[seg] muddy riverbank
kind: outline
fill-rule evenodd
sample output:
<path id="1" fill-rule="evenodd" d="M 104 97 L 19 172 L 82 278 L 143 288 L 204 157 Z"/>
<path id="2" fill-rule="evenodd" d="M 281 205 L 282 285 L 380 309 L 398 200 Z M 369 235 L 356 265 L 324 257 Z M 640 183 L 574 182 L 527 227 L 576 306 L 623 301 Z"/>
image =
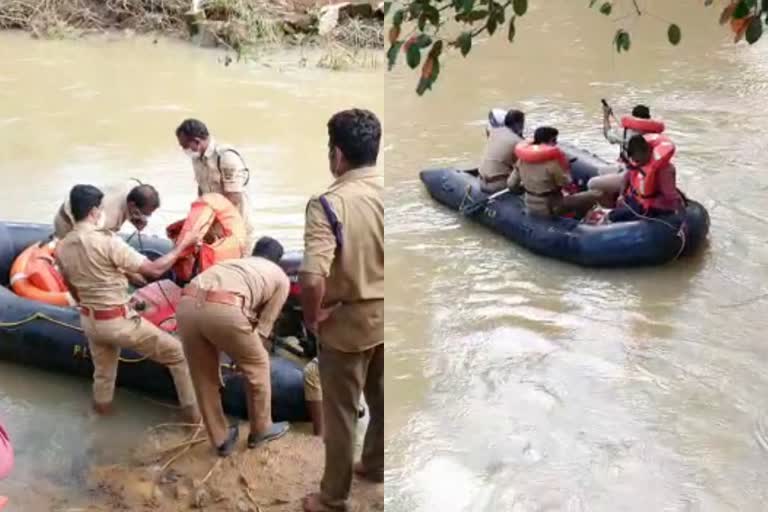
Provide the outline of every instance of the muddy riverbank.
<path id="1" fill-rule="evenodd" d="M 264 1 L 260 0 L 106 0 L 1 0 L 0 5 L 0 29 L 25 31 L 39 38 L 74 38 L 89 34 L 120 31 L 127 33 L 151 33 L 185 39 L 206 47 L 221 47 L 235 52 L 239 58 L 266 47 L 339 45 L 346 49 L 383 49 L 383 6 L 374 1 L 360 0 L 352 2 L 301 0 Z"/>

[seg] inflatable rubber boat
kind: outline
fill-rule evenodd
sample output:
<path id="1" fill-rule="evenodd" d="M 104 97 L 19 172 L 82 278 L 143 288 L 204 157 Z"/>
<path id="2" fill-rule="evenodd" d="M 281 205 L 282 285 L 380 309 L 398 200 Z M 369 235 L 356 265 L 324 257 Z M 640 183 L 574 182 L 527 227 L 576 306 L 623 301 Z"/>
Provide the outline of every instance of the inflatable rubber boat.
<path id="1" fill-rule="evenodd" d="M 79 313 L 74 307 L 50 305 L 18 296 L 9 289 L 10 270 L 16 257 L 31 245 L 48 239 L 53 231 L 51 226 L 39 224 L 0 222 L 0 315 L 0 359 L 67 374 L 91 378 L 94 369 L 89 357 L 88 345 L 79 323 Z M 303 369 L 291 360 L 274 354 L 271 359 L 272 406 L 273 418 L 277 421 L 304 421 L 308 419 L 304 397 Z M 118 374 L 117 385 L 161 398 L 175 401 L 176 395 L 173 382 L 166 368 L 123 349 Z M 222 375 L 225 385 L 221 393 L 225 411 L 234 416 L 247 417 L 243 376 L 231 370 L 230 361 L 222 361 Z M 152 259 L 157 258 L 172 248 L 171 242 L 164 238 L 141 236 L 128 239 L 131 245 Z M 302 255 L 293 253 L 285 256 L 281 264 L 294 281 Z M 276 331 L 282 327 L 276 324 Z"/>
<path id="2" fill-rule="evenodd" d="M 537 254 L 589 267 L 621 267 L 658 265 L 695 252 L 703 245 L 709 231 L 709 214 L 700 203 L 687 199 L 685 212 L 650 220 L 641 220 L 618 223 L 593 225 L 562 217 L 552 219 L 528 215 L 522 196 L 509 193 L 491 200 L 481 208 L 473 209 L 471 205 L 480 205 L 489 197 L 481 190 L 477 170 L 443 169 L 421 170 L 420 178 L 430 195 L 437 201 L 457 211 L 474 211 L 469 217 Z M 562 142 L 560 147 L 570 160 L 571 177 L 580 189 L 585 189 L 590 178 L 597 175 L 598 168 L 609 164 L 595 155 Z"/>

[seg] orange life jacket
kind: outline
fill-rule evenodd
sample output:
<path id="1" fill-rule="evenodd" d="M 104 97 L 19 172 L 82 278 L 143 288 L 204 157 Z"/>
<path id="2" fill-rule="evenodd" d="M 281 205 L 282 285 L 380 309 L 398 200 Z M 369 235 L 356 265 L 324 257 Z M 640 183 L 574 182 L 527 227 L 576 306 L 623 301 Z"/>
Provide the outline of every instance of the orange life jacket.
<path id="1" fill-rule="evenodd" d="M 519 161 L 532 164 L 538 164 L 557 160 L 567 174 L 570 174 L 570 164 L 568 159 L 564 152 L 558 147 L 544 144 L 538 145 L 528 141 L 522 141 L 515 146 L 515 153 Z M 570 194 L 578 192 L 578 185 L 574 182 L 562 189 Z"/>
<path id="2" fill-rule="evenodd" d="M 635 167 L 629 167 L 628 185 L 625 194 L 633 199 L 646 211 L 654 207 L 655 199 L 659 196 L 658 183 L 658 172 L 669 164 L 675 152 L 675 146 L 669 138 L 663 135 L 653 134 L 643 136 L 652 148 L 652 156 L 650 162 L 641 168 Z"/>
<path id="3" fill-rule="evenodd" d="M 528 141 L 522 141 L 515 146 L 515 153 L 519 160 L 523 162 L 532 164 L 543 163 L 554 160 L 557 160 L 566 171 L 570 171 L 570 166 L 567 158 L 559 147 L 543 144 L 534 144 Z"/>
<path id="4" fill-rule="evenodd" d="M 217 240 L 206 240 L 198 247 L 191 247 L 186 249 L 173 268 L 178 279 L 187 282 L 197 274 L 221 261 L 229 259 L 243 258 L 246 247 L 247 232 L 245 223 L 237 209 L 226 197 L 217 193 L 209 193 L 202 196 L 192 203 L 190 211 L 186 219 L 177 222 L 168 226 L 166 231 L 169 238 L 175 242 L 182 239 L 188 232 L 194 232 L 204 236 L 209 233 L 214 225 L 220 228 Z"/>
<path id="5" fill-rule="evenodd" d="M 19 296 L 57 306 L 74 306 L 76 303 L 66 287 L 63 277 L 56 266 L 54 254 L 55 254 L 56 241 L 43 244 L 36 243 L 27 248 L 17 257 L 12 266 L 10 274 L 10 281 L 13 291 Z"/>
<path id="6" fill-rule="evenodd" d="M 630 116 L 623 116 L 621 119 L 621 125 L 626 130 L 631 130 L 645 134 L 659 134 L 664 132 L 665 126 L 663 122 L 651 119 L 647 119 Z"/>

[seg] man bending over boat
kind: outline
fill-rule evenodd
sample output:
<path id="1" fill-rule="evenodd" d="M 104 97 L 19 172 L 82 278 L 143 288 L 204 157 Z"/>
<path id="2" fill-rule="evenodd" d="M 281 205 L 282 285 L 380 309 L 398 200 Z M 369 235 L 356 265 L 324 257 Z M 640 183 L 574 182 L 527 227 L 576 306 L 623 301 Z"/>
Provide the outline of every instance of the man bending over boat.
<path id="1" fill-rule="evenodd" d="M 617 208 L 609 212 L 609 221 L 614 222 L 629 221 L 644 217 L 657 217 L 676 213 L 684 207 L 684 202 L 676 186 L 676 170 L 671 161 L 676 146 L 664 135 L 634 135 L 627 144 L 627 170 L 623 175 L 624 180 L 622 184 L 623 194 L 619 199 Z"/>
<path id="2" fill-rule="evenodd" d="M 598 169 L 599 175 L 591 179 L 588 183 L 588 188 L 601 194 L 601 203 L 607 207 L 613 207 L 623 188 L 625 167 L 627 160 L 627 143 L 635 135 L 662 134 L 666 126 L 662 122 L 651 118 L 650 109 L 644 105 L 636 105 L 633 109 L 631 115 L 622 117 L 621 122 L 622 132 L 620 133 L 611 125 L 610 120 L 613 114 L 608 104 L 603 104 L 603 133 L 606 139 L 612 144 L 620 145 L 620 152 L 618 162 Z"/>
<path id="3" fill-rule="evenodd" d="M 262 236 L 254 247 L 252 257 L 223 261 L 207 269 L 192 280 L 183 291 L 177 312 L 178 327 L 189 362 L 194 385 L 209 440 L 222 458 L 231 455 L 239 435 L 239 425 L 229 425 L 223 411 L 220 394 L 219 353 L 226 352 L 245 376 L 245 388 L 250 429 L 247 441 L 248 449 L 281 437 L 289 430 L 287 422 L 273 423 L 271 411 L 270 359 L 263 342 L 268 338 L 288 296 L 290 287 L 289 278 L 278 264 L 284 253 L 281 243 L 271 238 Z"/>
<path id="4" fill-rule="evenodd" d="M 518 159 L 517 168 L 510 177 L 508 184 L 512 191 L 521 185 L 525 192 L 525 203 L 529 213 L 542 216 L 561 216 L 573 214 L 580 218 L 596 204 L 599 194 L 591 191 L 581 192 L 568 195 L 564 194 L 564 188 L 571 184 L 570 167 L 567 157 L 557 146 L 558 130 L 552 127 L 544 126 L 536 129 L 533 142 L 523 142 L 517 145 L 516 152 Z"/>
<path id="5" fill-rule="evenodd" d="M 105 190 L 103 201 L 104 221 L 104 228 L 117 233 L 128 220 L 139 232 L 146 227 L 149 217 L 160 207 L 160 198 L 158 192 L 153 186 L 141 183 L 137 180 L 133 180 L 115 185 Z M 54 219 L 54 234 L 59 239 L 63 239 L 74 227 L 75 221 L 73 217 L 70 200 L 67 198 L 58 211 Z"/>
<path id="6" fill-rule="evenodd" d="M 185 249 L 199 242 L 194 234 L 187 235 L 176 247 L 153 262 L 132 248 L 114 232 L 102 228 L 104 214 L 103 193 L 92 185 L 77 185 L 71 190 L 69 199 L 75 227 L 58 243 L 57 252 L 62 274 L 69 290 L 79 305 L 81 326 L 87 338 L 94 367 L 93 408 L 98 414 L 107 414 L 111 412 L 120 353 L 122 348 L 129 349 L 168 367 L 175 384 L 184 419 L 195 424 L 200 419 L 189 371 L 180 341 L 139 316 L 131 307 L 126 274 L 137 273 L 151 279 L 157 279 L 169 270 Z"/>
<path id="7" fill-rule="evenodd" d="M 506 114 L 503 126 L 491 127 L 488 131 L 488 141 L 479 171 L 481 190 L 486 193 L 491 194 L 506 188 L 506 183 L 517 161 L 515 150 L 517 144 L 523 140 L 523 133 L 525 117 L 523 112 L 516 110 L 509 110 Z"/>

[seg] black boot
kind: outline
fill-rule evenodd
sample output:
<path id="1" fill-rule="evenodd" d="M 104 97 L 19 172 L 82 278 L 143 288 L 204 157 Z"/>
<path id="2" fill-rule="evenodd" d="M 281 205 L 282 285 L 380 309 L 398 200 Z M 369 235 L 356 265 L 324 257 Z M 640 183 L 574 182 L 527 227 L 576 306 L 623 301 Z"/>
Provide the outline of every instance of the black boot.
<path id="1" fill-rule="evenodd" d="M 230 455 L 234 450 L 239 436 L 239 428 L 237 425 L 229 426 L 228 436 L 224 443 L 217 447 L 217 452 L 220 457 L 226 457 Z"/>

